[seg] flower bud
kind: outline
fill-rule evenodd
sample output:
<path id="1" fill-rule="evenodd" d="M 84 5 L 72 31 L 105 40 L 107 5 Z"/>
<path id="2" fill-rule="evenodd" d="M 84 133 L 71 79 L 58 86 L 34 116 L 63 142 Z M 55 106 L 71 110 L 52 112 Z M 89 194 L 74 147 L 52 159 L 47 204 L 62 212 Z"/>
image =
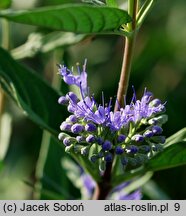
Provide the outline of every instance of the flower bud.
<path id="1" fill-rule="evenodd" d="M 121 146 L 117 146 L 115 149 L 115 153 L 119 155 L 123 154 L 124 150 Z"/>
<path id="2" fill-rule="evenodd" d="M 144 138 L 142 135 L 138 134 L 135 135 L 130 139 L 137 142 L 141 142 L 145 139 Z"/>
<path id="3" fill-rule="evenodd" d="M 98 153 L 98 157 L 101 158 L 104 156 L 104 152 L 102 150 Z"/>
<path id="4" fill-rule="evenodd" d="M 102 149 L 105 151 L 111 150 L 112 148 L 112 143 L 110 141 L 106 140 L 102 145 Z"/>
<path id="5" fill-rule="evenodd" d="M 153 146 L 152 149 L 153 151 L 158 152 L 163 151 L 163 146 L 161 144 L 157 144 Z"/>
<path id="6" fill-rule="evenodd" d="M 81 154 L 85 156 L 88 155 L 89 151 L 89 147 L 83 147 L 81 150 Z"/>
<path id="7" fill-rule="evenodd" d="M 94 164 L 96 162 L 98 158 L 96 154 L 95 154 L 91 156 L 90 159 Z"/>
<path id="8" fill-rule="evenodd" d="M 136 166 L 137 164 L 137 160 L 134 158 L 129 157 L 128 159 L 128 163 L 132 166 Z"/>
<path id="9" fill-rule="evenodd" d="M 137 154 L 135 157 L 135 159 L 138 165 L 141 165 L 148 161 L 148 159 L 147 155 L 141 154 Z"/>
<path id="10" fill-rule="evenodd" d="M 162 129 L 160 126 L 156 125 L 151 128 L 151 129 L 154 134 L 161 134 L 163 130 Z"/>
<path id="11" fill-rule="evenodd" d="M 161 104 L 161 100 L 157 99 L 152 100 L 149 104 L 151 107 L 156 107 L 160 105 Z"/>
<path id="12" fill-rule="evenodd" d="M 59 133 L 58 138 L 61 142 L 62 140 L 63 142 L 64 138 L 69 137 L 69 135 L 64 133 Z"/>
<path id="13" fill-rule="evenodd" d="M 71 129 L 71 127 L 72 125 L 66 122 L 62 122 L 61 126 L 60 124 L 60 129 L 63 131 L 70 131 Z"/>
<path id="14" fill-rule="evenodd" d="M 78 143 L 79 143 L 85 140 L 86 139 L 82 136 L 77 136 L 76 139 Z"/>
<path id="15" fill-rule="evenodd" d="M 99 145 L 102 145 L 104 141 L 102 137 L 98 137 L 96 140 Z"/>
<path id="16" fill-rule="evenodd" d="M 88 135 L 86 139 L 86 142 L 91 143 L 93 143 L 95 141 L 95 137 L 92 135 Z"/>
<path id="17" fill-rule="evenodd" d="M 76 94 L 72 92 L 70 92 L 67 94 L 67 98 L 68 96 L 72 102 L 76 104 L 78 102 L 78 98 Z"/>
<path id="18" fill-rule="evenodd" d="M 155 134 L 150 130 L 148 130 L 144 132 L 143 135 L 144 137 L 149 138 L 153 136 Z"/>
<path id="19" fill-rule="evenodd" d="M 73 113 L 75 112 L 75 109 L 70 103 L 67 108 L 68 112 Z"/>
<path id="20" fill-rule="evenodd" d="M 66 146 L 70 146 L 72 143 L 73 139 L 70 137 L 66 137 L 65 139 L 64 137 L 63 144 Z"/>
<path id="21" fill-rule="evenodd" d="M 92 123 L 87 123 L 85 126 L 85 131 L 90 132 L 95 132 L 97 129 L 96 125 Z"/>
<path id="22" fill-rule="evenodd" d="M 76 134 L 80 133 L 84 130 L 84 126 L 80 124 L 77 123 L 75 124 L 71 127 L 71 132 Z"/>
<path id="23" fill-rule="evenodd" d="M 75 115 L 70 115 L 68 118 L 70 122 L 75 123 L 76 123 L 78 119 L 77 118 Z"/>
<path id="24" fill-rule="evenodd" d="M 138 151 L 139 150 L 137 146 L 133 145 L 131 145 L 127 147 L 126 151 L 127 153 L 136 154 Z"/>
<path id="25" fill-rule="evenodd" d="M 113 157 L 111 153 L 109 153 L 105 155 L 105 160 L 107 163 L 112 162 Z"/>
<path id="26" fill-rule="evenodd" d="M 126 137 L 125 135 L 121 134 L 117 137 L 118 144 L 119 143 L 120 143 L 124 141 L 125 141 Z"/>
<path id="27" fill-rule="evenodd" d="M 58 103 L 62 105 L 66 105 L 70 102 L 69 101 L 66 97 L 67 96 L 62 96 L 58 99 Z"/>
<path id="28" fill-rule="evenodd" d="M 72 151 L 73 147 L 73 145 L 69 145 L 71 146 L 66 146 L 65 148 L 65 152 L 70 153 Z"/>
<path id="29" fill-rule="evenodd" d="M 139 147 L 139 151 L 142 153 L 146 153 L 150 152 L 151 148 L 151 147 L 147 145 L 143 145 Z"/>
<path id="30" fill-rule="evenodd" d="M 158 143 L 164 144 L 166 140 L 165 136 L 155 136 L 151 138 L 151 141 Z"/>
<path id="31" fill-rule="evenodd" d="M 121 157 L 121 162 L 123 166 L 124 164 L 124 166 L 128 164 L 128 159 L 125 155 L 124 157 Z"/>
<path id="32" fill-rule="evenodd" d="M 168 120 L 168 116 L 164 114 L 164 115 L 159 116 L 151 119 L 147 122 L 150 124 L 160 124 L 161 125 L 167 122 Z"/>
<path id="33" fill-rule="evenodd" d="M 81 150 L 84 146 L 77 144 L 75 145 L 74 146 L 74 152 L 76 153 L 80 153 L 81 151 Z"/>

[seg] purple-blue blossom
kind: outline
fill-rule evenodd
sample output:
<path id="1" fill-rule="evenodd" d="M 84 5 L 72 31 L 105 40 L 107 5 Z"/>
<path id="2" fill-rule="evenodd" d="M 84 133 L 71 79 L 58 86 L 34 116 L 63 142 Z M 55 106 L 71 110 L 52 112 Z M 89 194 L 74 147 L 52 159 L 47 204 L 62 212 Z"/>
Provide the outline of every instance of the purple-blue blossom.
<path id="1" fill-rule="evenodd" d="M 62 141 L 66 147 L 71 146 L 70 150 L 87 157 L 93 162 L 106 163 L 112 162 L 113 158 L 118 157 L 122 165 L 126 167 L 129 163 L 132 167 L 136 168 L 146 162 L 146 159 L 150 159 L 156 152 L 162 150 L 161 146 L 165 141 L 165 136 L 160 136 L 163 131 L 162 126 L 167 120 L 167 116 L 164 114 L 165 110 L 165 103 L 162 103 L 158 98 L 153 98 L 153 94 L 145 88 L 143 95 L 141 99 L 137 99 L 135 91 L 129 104 L 122 106 L 116 101 L 119 108 L 117 111 L 113 111 L 114 104 L 111 98 L 106 104 L 103 92 L 102 95 L 102 100 L 100 103 L 96 101 L 93 94 L 91 94 L 87 78 L 86 65 L 87 61 L 85 60 L 82 70 L 78 64 L 77 69 L 77 74 L 74 70 L 70 70 L 65 66 L 59 66 L 59 73 L 66 84 L 76 86 L 79 92 L 70 92 L 59 98 L 58 103 L 62 105 L 66 105 L 68 111 L 72 114 L 61 124 L 60 129 L 68 134 L 72 133 L 68 136 L 74 137 L 74 139 L 68 139 L 64 136 L 59 136 L 60 141 Z"/>

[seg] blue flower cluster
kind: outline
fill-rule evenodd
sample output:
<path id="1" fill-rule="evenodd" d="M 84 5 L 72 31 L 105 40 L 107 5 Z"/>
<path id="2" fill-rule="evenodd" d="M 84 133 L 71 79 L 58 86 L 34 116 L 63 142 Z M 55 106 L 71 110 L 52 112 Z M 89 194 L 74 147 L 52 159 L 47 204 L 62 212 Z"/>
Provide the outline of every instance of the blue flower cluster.
<path id="1" fill-rule="evenodd" d="M 61 65 L 59 67 L 59 73 L 62 77 L 65 83 L 69 85 L 76 85 L 79 89 L 81 97 L 80 99 L 74 92 L 68 92 L 65 96 L 61 96 L 58 101 L 60 105 L 66 105 L 69 112 L 72 113 L 60 126 L 61 132 L 58 137 L 64 144 L 67 152 L 73 151 L 88 157 L 93 162 L 99 161 L 101 165 L 112 162 L 115 156 L 119 157 L 123 166 L 125 167 L 129 166 L 136 167 L 141 165 L 147 161 L 154 153 L 162 150 L 162 146 L 165 142 L 165 137 L 161 135 L 162 133 L 162 126 L 167 120 L 167 116 L 163 114 L 165 111 L 165 102 L 163 105 L 159 99 L 153 99 L 153 94 L 145 89 L 142 99 L 137 101 L 135 91 L 129 106 L 125 102 L 125 107 L 119 107 L 117 112 L 112 111 L 112 100 L 110 99 L 109 103 L 105 106 L 103 94 L 102 96 L 102 104 L 98 104 L 93 96 L 90 95 L 87 83 L 86 60 L 81 71 L 79 67 L 77 67 L 78 74 L 76 75 L 66 67 Z"/>

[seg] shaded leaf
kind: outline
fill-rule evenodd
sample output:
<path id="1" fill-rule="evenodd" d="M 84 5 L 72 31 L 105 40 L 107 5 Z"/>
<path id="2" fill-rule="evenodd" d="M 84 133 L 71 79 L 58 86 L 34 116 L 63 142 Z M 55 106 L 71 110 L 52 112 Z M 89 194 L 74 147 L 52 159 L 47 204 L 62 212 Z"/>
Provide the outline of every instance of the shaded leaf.
<path id="1" fill-rule="evenodd" d="M 145 193 L 145 195 L 152 200 L 167 200 L 171 199 L 155 181 L 151 180 L 147 182 L 142 186 L 142 190 L 143 196 Z"/>
<path id="2" fill-rule="evenodd" d="M 165 146 L 165 148 L 175 143 L 183 141 L 186 141 L 186 128 L 182 128 L 182 129 L 174 134 L 168 138 L 167 137 L 166 142 L 164 146 Z"/>
<path id="3" fill-rule="evenodd" d="M 16 12 L 7 11 L 0 13 L 0 16 L 15 22 L 49 28 L 54 30 L 58 30 L 71 32 L 82 33 L 100 33 L 98 32 L 113 33 L 115 29 L 116 31 L 122 24 L 126 24 L 132 20 L 126 11 L 115 8 L 105 7 L 98 7 L 80 4 L 69 4 L 67 5 L 55 6 L 40 8 L 32 10 L 26 11 L 14 11 Z"/>
<path id="4" fill-rule="evenodd" d="M 78 163 L 82 166 L 85 171 L 91 175 L 93 179 L 97 182 L 100 180 L 100 175 L 99 171 L 98 166 L 97 167 L 95 162 L 95 164 L 91 162 L 88 158 L 79 154 L 77 154 L 73 152 L 71 152 L 71 154 Z"/>
<path id="5" fill-rule="evenodd" d="M 55 191 L 45 190 L 47 189 L 42 189 L 42 195 L 46 196 L 45 197 L 45 199 L 56 200 L 62 200 L 67 198 L 62 195 L 54 192 Z M 28 186 L 32 188 L 34 192 L 36 192 L 40 190 L 40 188 L 36 188 L 34 184 L 26 180 L 23 182 Z"/>
<path id="6" fill-rule="evenodd" d="M 65 114 L 65 112 L 62 106 L 58 105 L 57 101 L 59 96 L 59 94 L 52 88 L 34 72 L 18 63 L 4 50 L 0 48 L 0 83 L 2 87 L 6 92 L 24 111 L 29 117 L 31 119 L 36 123 L 42 127 L 48 130 L 54 134 L 57 134 L 59 129 L 58 129 L 61 121 L 61 117 Z"/>
<path id="7" fill-rule="evenodd" d="M 152 176 L 153 174 L 153 172 L 146 172 L 146 173 L 138 178 L 135 179 L 137 180 L 131 181 L 132 182 L 121 190 L 124 192 L 124 194 L 128 194 L 135 190 L 140 188 L 142 186 L 147 183 Z M 116 185 L 114 181 L 113 187 L 114 186 L 115 186 L 119 185 L 121 183 L 125 182 L 124 180 L 123 182 L 121 178 L 121 182 L 119 184 L 118 183 L 118 181 Z"/>
<path id="8" fill-rule="evenodd" d="M 166 148 L 163 152 L 158 154 L 155 156 L 146 164 L 145 169 L 145 170 L 152 171 L 156 171 L 170 168 L 186 164 L 186 141 L 182 142 L 179 142 Z"/>
<path id="9" fill-rule="evenodd" d="M 125 173 L 115 176 L 112 181 L 114 187 L 115 186 L 116 186 L 126 181 L 130 181 L 129 180 L 134 178 L 137 177 L 138 177 L 138 178 L 142 176 L 146 173 L 145 169 L 141 168 L 139 169 L 133 170 L 129 172 L 127 172 L 124 174 Z"/>
<path id="10" fill-rule="evenodd" d="M 62 47 L 74 44 L 79 42 L 85 38 L 87 36 L 85 35 L 77 35 L 73 33 L 65 32 L 67 33 L 61 32 L 53 32 L 45 35 L 43 35 L 39 33 L 34 33 L 30 34 L 26 43 L 12 50 L 11 51 L 12 56 L 16 59 L 22 59 L 28 57 L 32 57 L 39 52 L 40 52 L 44 53 L 49 52 L 59 47 Z"/>

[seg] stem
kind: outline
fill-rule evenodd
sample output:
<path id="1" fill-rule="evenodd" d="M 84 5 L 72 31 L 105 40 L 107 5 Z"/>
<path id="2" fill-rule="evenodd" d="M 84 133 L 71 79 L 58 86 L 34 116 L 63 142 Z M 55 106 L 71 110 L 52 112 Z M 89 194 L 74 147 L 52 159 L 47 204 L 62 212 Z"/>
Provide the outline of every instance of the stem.
<path id="1" fill-rule="evenodd" d="M 106 169 L 103 176 L 102 175 L 102 179 L 101 181 L 97 183 L 97 186 L 93 195 L 93 200 L 105 200 L 107 196 L 112 188 L 111 181 L 111 177 L 112 163 L 108 163 L 107 162 Z"/>
<path id="2" fill-rule="evenodd" d="M 36 181 L 34 187 L 33 198 L 37 200 L 41 198 L 42 188 L 42 180 L 44 173 L 44 169 L 46 162 L 48 154 L 48 150 L 49 150 L 51 136 L 49 132 L 45 131 L 43 133 L 42 143 L 41 144 L 40 151 L 36 167 L 35 175 Z"/>
<path id="3" fill-rule="evenodd" d="M 118 104 L 123 105 L 123 96 L 126 94 L 128 85 L 131 68 L 134 46 L 136 35 L 136 16 L 138 9 L 138 0 L 128 0 L 128 12 L 129 14 L 132 18 L 132 22 L 127 25 L 130 34 L 129 35 L 126 39 L 124 52 L 122 68 L 120 78 L 117 95 L 117 101 L 115 105 L 115 109 L 113 110 L 117 111 L 119 107 L 118 108 Z M 113 163 L 107 163 L 105 172 L 104 173 L 102 177 L 100 182 L 97 183 L 97 186 L 93 195 L 93 199 L 98 200 L 102 200 L 106 199 L 107 196 L 112 188 L 111 180 L 111 176 Z M 114 156 L 114 151 L 113 154 Z"/>
<path id="4" fill-rule="evenodd" d="M 4 49 L 8 50 L 9 48 L 9 22 L 7 20 L 3 19 L 1 20 L 2 32 L 2 36 L 1 45 Z M 0 87 L 0 119 L 2 114 L 3 113 L 5 101 L 5 95 L 2 89 L 1 88 L 1 84 Z"/>
<path id="5" fill-rule="evenodd" d="M 128 86 L 131 68 L 132 61 L 133 57 L 133 53 L 136 36 L 137 33 L 136 28 L 136 16 L 138 8 L 138 0 L 129 0 L 128 3 L 129 4 L 128 11 L 129 14 L 132 18 L 132 22 L 128 24 L 129 31 L 132 33 L 130 37 L 126 37 L 125 40 L 125 46 L 123 58 L 123 62 L 121 72 L 120 79 L 118 87 L 117 98 L 117 102 L 119 102 L 115 104 L 115 109 L 113 110 L 117 111 L 119 109 L 118 105 L 119 103 L 121 107 L 122 106 L 124 102 L 124 95 L 126 95 Z"/>
<path id="6" fill-rule="evenodd" d="M 155 3 L 155 0 L 146 0 L 146 1 L 141 8 L 138 13 L 137 16 L 136 21 L 137 19 L 137 28 L 139 29 L 143 23 L 145 18 L 148 14 L 150 10 L 151 10 Z"/>

